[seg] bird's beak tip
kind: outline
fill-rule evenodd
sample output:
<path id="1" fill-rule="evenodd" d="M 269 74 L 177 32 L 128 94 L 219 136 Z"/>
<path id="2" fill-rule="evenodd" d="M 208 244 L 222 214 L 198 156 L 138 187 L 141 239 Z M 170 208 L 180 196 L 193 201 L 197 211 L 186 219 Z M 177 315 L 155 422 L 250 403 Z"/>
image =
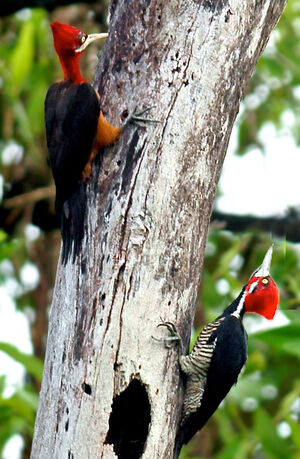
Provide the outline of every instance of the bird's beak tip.
<path id="1" fill-rule="evenodd" d="M 262 263 L 259 268 L 255 271 L 254 275 L 258 277 L 266 277 L 270 275 L 271 259 L 272 261 L 273 248 L 274 244 L 272 244 L 269 248 L 264 258 Z"/>

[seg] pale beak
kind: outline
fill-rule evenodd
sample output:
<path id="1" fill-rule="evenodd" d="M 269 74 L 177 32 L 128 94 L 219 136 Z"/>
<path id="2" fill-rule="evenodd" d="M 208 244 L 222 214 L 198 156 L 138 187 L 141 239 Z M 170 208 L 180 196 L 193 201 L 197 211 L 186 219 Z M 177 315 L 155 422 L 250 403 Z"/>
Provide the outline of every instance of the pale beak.
<path id="1" fill-rule="evenodd" d="M 266 277 L 270 275 L 270 269 L 272 257 L 273 249 L 273 245 L 271 245 L 271 246 L 268 250 L 260 267 L 255 271 L 251 277 L 255 276 L 256 277 Z"/>
<path id="2" fill-rule="evenodd" d="M 95 41 L 99 39 L 103 39 L 108 37 L 108 33 L 102 33 L 98 34 L 92 34 L 88 35 L 85 41 L 80 47 L 75 50 L 76 53 L 82 52 L 94 41 Z"/>

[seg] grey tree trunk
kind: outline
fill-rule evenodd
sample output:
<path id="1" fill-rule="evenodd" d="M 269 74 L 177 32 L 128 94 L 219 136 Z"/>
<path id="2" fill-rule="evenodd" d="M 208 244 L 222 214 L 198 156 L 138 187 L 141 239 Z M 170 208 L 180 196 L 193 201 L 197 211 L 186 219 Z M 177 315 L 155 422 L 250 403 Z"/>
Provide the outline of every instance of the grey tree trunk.
<path id="1" fill-rule="evenodd" d="M 180 417 L 183 390 L 175 350 L 168 350 L 150 336 L 162 336 L 166 331 L 155 328 L 162 318 L 177 323 L 187 349 L 202 264 L 209 221 L 217 183 L 232 127 L 245 86 L 274 26 L 283 10 L 286 0 L 205 0 L 113 0 L 111 7 L 110 35 L 102 55 L 95 80 L 100 92 L 103 110 L 110 121 L 120 124 L 125 113 L 152 106 L 149 116 L 162 122 L 141 127 L 128 125 L 117 143 L 96 162 L 89 184 L 89 209 L 86 227 L 86 237 L 82 253 L 75 263 L 64 267 L 59 263 L 51 313 L 44 374 L 32 452 L 33 459 L 138 458 L 172 458 L 175 434 Z"/>

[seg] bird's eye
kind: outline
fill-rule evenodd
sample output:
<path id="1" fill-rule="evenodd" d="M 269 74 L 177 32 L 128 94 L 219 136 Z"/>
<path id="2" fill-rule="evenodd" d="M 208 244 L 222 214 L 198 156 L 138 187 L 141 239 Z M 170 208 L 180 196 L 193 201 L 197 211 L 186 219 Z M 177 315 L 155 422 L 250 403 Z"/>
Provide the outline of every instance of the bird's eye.
<path id="1" fill-rule="evenodd" d="M 262 284 L 265 285 L 267 285 L 269 282 L 268 278 L 263 278 L 262 280 Z"/>
<path id="2" fill-rule="evenodd" d="M 87 37 L 83 36 L 81 38 L 81 43 L 83 44 L 85 42 L 86 38 Z"/>

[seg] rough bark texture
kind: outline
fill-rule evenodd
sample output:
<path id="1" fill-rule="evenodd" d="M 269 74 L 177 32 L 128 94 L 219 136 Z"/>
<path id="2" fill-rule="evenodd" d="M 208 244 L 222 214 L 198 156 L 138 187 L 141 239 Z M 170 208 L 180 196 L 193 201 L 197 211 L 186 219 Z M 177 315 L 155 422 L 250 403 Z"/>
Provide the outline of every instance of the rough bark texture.
<path id="1" fill-rule="evenodd" d="M 182 386 L 175 349 L 169 351 L 150 337 L 165 334 L 155 328 L 162 318 L 176 323 L 187 348 L 202 263 L 208 225 L 217 182 L 232 127 L 245 86 L 273 28 L 286 4 L 285 0 L 184 1 L 170 0 L 112 0 L 110 34 L 96 76 L 103 109 L 109 120 L 118 124 L 126 111 L 153 106 L 150 115 L 163 123 L 144 127 L 128 126 L 115 146 L 106 150 L 95 166 L 89 185 L 89 209 L 83 253 L 73 266 L 70 262 L 65 268 L 59 264 L 51 314 L 43 383 L 31 458 L 139 458 L 171 458 L 175 434 L 181 412 Z"/>

